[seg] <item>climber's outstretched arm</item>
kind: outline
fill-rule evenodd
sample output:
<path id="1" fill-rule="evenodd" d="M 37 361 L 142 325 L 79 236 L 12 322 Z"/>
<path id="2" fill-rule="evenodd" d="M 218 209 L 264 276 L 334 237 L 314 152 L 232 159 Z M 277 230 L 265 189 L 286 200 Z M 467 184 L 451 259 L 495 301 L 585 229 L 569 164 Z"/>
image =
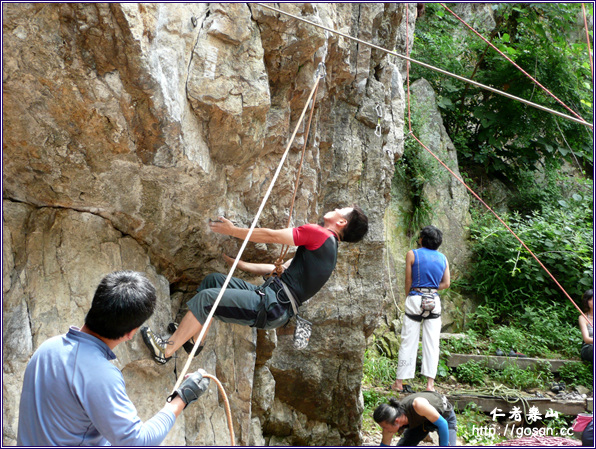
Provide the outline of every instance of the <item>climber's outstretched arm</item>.
<path id="1" fill-rule="evenodd" d="M 276 243 L 291 246 L 295 245 L 293 237 L 293 228 L 288 228 L 276 230 L 267 228 L 255 228 L 251 234 L 250 241 L 256 243 Z M 217 221 L 210 221 L 209 224 L 211 231 L 241 239 L 245 239 L 248 234 L 249 230 L 248 228 L 241 228 L 236 226 L 230 221 L 223 217 L 219 217 Z"/>

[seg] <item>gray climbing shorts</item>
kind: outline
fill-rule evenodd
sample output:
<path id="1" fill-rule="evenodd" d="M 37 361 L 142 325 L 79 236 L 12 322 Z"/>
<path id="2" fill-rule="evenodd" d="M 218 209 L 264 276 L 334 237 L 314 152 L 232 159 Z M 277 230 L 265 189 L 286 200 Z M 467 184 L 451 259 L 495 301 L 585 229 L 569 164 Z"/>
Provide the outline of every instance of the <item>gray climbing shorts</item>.
<path id="1" fill-rule="evenodd" d="M 238 278 L 232 277 L 215 311 L 213 317 L 220 321 L 255 327 L 257 316 L 261 306 L 261 301 L 264 301 L 264 306 L 267 312 L 267 321 L 262 329 L 274 329 L 282 326 L 288 322 L 292 315 L 290 303 L 279 302 L 277 292 L 271 287 L 262 288 L 264 296 L 257 292 L 260 287 L 244 281 Z M 215 302 L 226 279 L 225 275 L 218 273 L 214 273 L 207 276 L 198 288 L 197 293 L 187 304 L 190 310 L 200 323 L 204 324 Z"/>

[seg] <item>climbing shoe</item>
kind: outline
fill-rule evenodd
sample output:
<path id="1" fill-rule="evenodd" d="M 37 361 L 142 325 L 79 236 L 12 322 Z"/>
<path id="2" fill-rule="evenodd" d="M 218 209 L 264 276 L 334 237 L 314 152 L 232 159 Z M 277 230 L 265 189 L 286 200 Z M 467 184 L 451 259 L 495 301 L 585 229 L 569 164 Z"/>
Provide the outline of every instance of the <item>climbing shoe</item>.
<path id="1" fill-rule="evenodd" d="M 505 355 L 503 351 L 501 349 L 497 349 L 495 355 L 498 356 L 503 356 Z"/>
<path id="2" fill-rule="evenodd" d="M 152 354 L 155 361 L 159 364 L 164 364 L 168 362 L 172 357 L 165 357 L 166 345 L 171 344 L 169 341 L 164 339 L 153 332 L 150 328 L 145 326 L 140 329 L 143 339 L 143 340 L 149 349 Z"/>
<path id="3" fill-rule="evenodd" d="M 527 356 L 521 353 L 517 352 L 512 349 L 511 349 L 508 355 L 510 357 L 526 358 Z"/>
<path id="4" fill-rule="evenodd" d="M 195 343 L 193 338 L 192 338 L 183 344 L 183 348 L 187 354 L 191 353 Z M 170 322 L 167 329 L 171 336 L 176 331 L 178 327 L 177 323 L 172 322 L 171 324 Z M 194 355 L 195 358 L 202 350 L 204 346 L 205 345 L 200 345 Z"/>

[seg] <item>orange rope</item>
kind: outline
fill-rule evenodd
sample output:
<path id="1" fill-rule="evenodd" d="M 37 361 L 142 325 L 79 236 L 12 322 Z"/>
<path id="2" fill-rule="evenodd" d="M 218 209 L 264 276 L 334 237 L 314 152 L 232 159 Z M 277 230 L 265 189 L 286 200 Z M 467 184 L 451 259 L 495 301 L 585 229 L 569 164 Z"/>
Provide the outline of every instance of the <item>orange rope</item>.
<path id="1" fill-rule="evenodd" d="M 582 8 L 584 20 L 588 49 L 592 80 L 594 80 L 594 73 L 592 56 L 590 40 L 587 22 L 585 7 L 584 3 L 582 3 Z"/>
<path id="2" fill-rule="evenodd" d="M 589 123 L 582 119 L 577 118 L 552 109 L 515 96 L 494 88 L 441 69 L 428 64 L 403 55 L 363 40 L 311 21 L 263 3 L 254 3 L 257 5 L 295 19 L 308 24 L 314 27 L 319 28 L 369 47 L 398 57 L 434 71 L 438 72 L 467 83 L 514 100 L 552 114 L 583 125 L 593 130 L 593 124 Z"/>
<path id="3" fill-rule="evenodd" d="M 410 104 L 409 65 L 407 65 L 407 84 L 408 110 L 409 134 L 432 156 L 444 167 L 483 205 L 496 217 L 499 221 L 520 243 L 539 264 L 552 279 L 555 283 L 562 291 L 580 313 L 590 324 L 591 322 L 577 305 L 566 291 L 540 260 L 537 257 L 517 235 L 500 217 L 495 211 L 482 200 L 478 194 L 473 190 L 454 172 L 437 156 L 414 135 L 411 125 Z M 406 53 L 408 50 L 408 34 L 409 12 L 406 5 Z"/>
<path id="4" fill-rule="evenodd" d="M 306 148 L 315 106 L 316 98 L 319 86 L 320 76 L 318 77 L 312 101 L 311 109 L 307 126 L 305 131 L 300 163 L 298 169 L 297 175 L 289 212 L 288 220 L 286 228 L 290 228 L 292 215 L 300 179 Z M 289 250 L 289 246 L 283 244 L 279 257 L 274 263 L 277 276 L 280 276 L 283 271 L 282 267 L 283 259 Z M 321 66 L 320 70 L 323 70 Z"/>
<path id="5" fill-rule="evenodd" d="M 230 446 L 235 446 L 235 437 L 232 420 L 231 411 L 228 398 L 222 384 L 215 376 L 206 373 L 202 376 L 211 379 L 215 382 L 219 390 L 223 397 L 224 403 L 227 419 L 230 436 L 231 439 Z"/>
<path id="6" fill-rule="evenodd" d="M 516 63 L 500 50 L 493 44 L 478 32 L 444 4 L 440 2 L 440 6 L 441 5 L 469 29 L 483 40 L 490 46 L 522 72 L 525 75 L 533 81 L 537 85 L 558 102 L 565 108 L 579 119 L 584 120 L 579 114 L 574 111 L 564 103 L 539 82 Z"/>
<path id="7" fill-rule="evenodd" d="M 290 150 L 291 145 L 306 114 L 310 102 L 313 97 L 316 86 L 313 86 L 292 135 L 265 194 L 257 212 L 252 222 L 247 234 L 222 286 L 214 303 L 196 340 L 192 350 L 176 383 L 172 391 L 175 391 L 183 380 L 185 375 L 196 352 L 206 333 L 210 327 L 210 323 L 237 266 L 255 227 L 275 184 Z M 321 80 L 319 76 L 317 83 Z"/>

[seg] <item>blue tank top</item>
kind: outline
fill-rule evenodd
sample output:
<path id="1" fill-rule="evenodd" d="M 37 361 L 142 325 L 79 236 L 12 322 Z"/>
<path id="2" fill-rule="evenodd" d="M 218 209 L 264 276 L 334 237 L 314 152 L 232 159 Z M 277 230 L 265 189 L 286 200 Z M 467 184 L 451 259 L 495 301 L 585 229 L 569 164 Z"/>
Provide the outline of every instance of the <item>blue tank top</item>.
<path id="1" fill-rule="evenodd" d="M 439 285 L 445 271 L 447 262 L 445 256 L 436 250 L 431 250 L 423 247 L 418 249 L 413 250 L 415 258 L 414 264 L 412 266 L 412 283 L 411 288 L 438 288 Z"/>

